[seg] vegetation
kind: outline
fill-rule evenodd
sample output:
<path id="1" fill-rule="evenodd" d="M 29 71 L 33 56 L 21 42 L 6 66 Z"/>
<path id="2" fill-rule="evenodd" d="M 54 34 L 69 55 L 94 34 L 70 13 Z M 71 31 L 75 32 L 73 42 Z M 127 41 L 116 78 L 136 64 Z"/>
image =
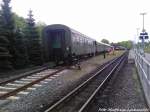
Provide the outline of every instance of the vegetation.
<path id="1" fill-rule="evenodd" d="M 150 53 L 150 42 L 145 42 L 145 46 L 144 50 L 146 53 Z M 142 46 L 141 45 L 140 43 L 138 48 Z"/>
<path id="2" fill-rule="evenodd" d="M 39 37 L 40 41 L 42 40 L 42 32 L 43 28 L 47 25 L 46 24 L 42 22 L 38 22 L 36 25 Z"/>
<path id="3" fill-rule="evenodd" d="M 13 16 L 15 24 L 16 27 L 21 29 L 23 32 L 26 27 L 28 25 L 26 23 L 26 19 L 17 15 L 18 14 L 13 13 Z"/>
<path id="4" fill-rule="evenodd" d="M 42 53 L 41 40 L 42 36 L 41 34 L 42 30 L 45 26 L 45 24 L 41 22 L 40 21 L 37 25 L 34 21 L 35 21 L 33 17 L 32 11 L 29 11 L 28 19 L 26 19 L 22 17 L 20 17 L 16 14 L 11 11 L 11 8 L 9 4 L 10 4 L 11 0 L 3 0 L 0 11 L 0 72 L 6 72 L 12 70 L 24 68 L 31 66 L 35 66 L 43 64 Z"/>
<path id="5" fill-rule="evenodd" d="M 5 71 L 12 69 L 12 66 L 10 61 L 11 57 L 11 56 L 8 49 L 9 42 L 6 36 L 5 37 L 5 32 L 3 28 L 3 19 L 0 13 L 0 72 Z"/>
<path id="6" fill-rule="evenodd" d="M 117 44 L 121 46 L 125 47 L 129 49 L 131 49 L 132 45 L 132 41 L 129 40 L 127 41 L 118 42 Z"/>
<path id="7" fill-rule="evenodd" d="M 109 44 L 109 41 L 106 39 L 102 39 L 101 42 L 108 44 Z"/>
<path id="8" fill-rule="evenodd" d="M 15 37 L 15 26 L 13 17 L 12 15 L 14 14 L 12 14 L 10 6 L 9 7 L 10 0 L 3 0 L 3 4 L 1 6 L 1 15 L 2 19 L 3 33 L 5 37 L 5 39 L 7 39 L 9 44 L 8 45 L 8 49 L 10 53 L 12 56 L 11 63 L 12 61 L 13 66 L 15 66 L 16 62 L 16 58 L 18 54 L 17 53 L 15 46 L 15 40 L 16 42 Z"/>
<path id="9" fill-rule="evenodd" d="M 27 39 L 27 46 L 29 58 L 30 64 L 36 65 L 40 65 L 43 63 L 42 54 L 41 56 L 42 52 L 41 47 L 39 39 L 39 35 L 36 26 L 35 28 L 35 24 L 34 20 L 35 21 L 32 14 L 32 12 L 30 9 L 29 13 L 28 17 L 29 16 L 27 20 L 26 35 L 25 35 Z"/>
<path id="10" fill-rule="evenodd" d="M 24 68 L 28 66 L 29 61 L 28 57 L 29 58 L 27 51 L 27 46 L 25 37 L 22 31 L 20 31 L 22 30 L 18 28 L 17 30 L 16 28 L 16 32 L 17 32 L 15 36 L 16 36 L 16 41 L 15 45 L 17 46 L 15 46 L 17 50 L 17 54 L 18 54 L 16 58 L 17 58 L 15 68 L 18 68 L 16 69 L 20 68 Z"/>

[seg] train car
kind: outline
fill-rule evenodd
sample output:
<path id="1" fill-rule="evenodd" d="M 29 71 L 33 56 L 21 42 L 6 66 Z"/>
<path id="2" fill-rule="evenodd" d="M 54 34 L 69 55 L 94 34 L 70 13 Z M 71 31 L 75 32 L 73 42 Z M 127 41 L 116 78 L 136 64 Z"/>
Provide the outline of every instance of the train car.
<path id="1" fill-rule="evenodd" d="M 104 48 L 106 51 L 106 52 L 110 52 L 108 51 L 112 50 L 110 51 L 114 50 L 114 47 L 108 44 L 104 43 L 103 42 Z"/>
<path id="2" fill-rule="evenodd" d="M 90 37 L 87 36 L 82 34 L 79 32 L 72 29 L 71 30 L 71 38 L 70 36 L 71 40 L 71 53 L 79 56 L 89 55 L 90 56 L 94 54 L 95 50 L 94 48 L 95 44 L 94 45 L 95 40 L 90 38 Z"/>
<path id="3" fill-rule="evenodd" d="M 95 54 L 96 53 L 103 52 L 101 51 L 106 50 L 106 46 L 108 47 L 110 47 L 105 44 L 96 42 L 95 40 L 67 26 L 59 24 L 53 24 L 55 25 L 50 25 L 45 27 L 43 31 L 43 44 L 45 55 L 46 60 L 49 61 L 54 61 L 57 63 L 61 61 L 65 62 L 69 58 L 73 55 L 75 55 L 81 57 L 86 55 L 87 56 L 91 56 Z"/>

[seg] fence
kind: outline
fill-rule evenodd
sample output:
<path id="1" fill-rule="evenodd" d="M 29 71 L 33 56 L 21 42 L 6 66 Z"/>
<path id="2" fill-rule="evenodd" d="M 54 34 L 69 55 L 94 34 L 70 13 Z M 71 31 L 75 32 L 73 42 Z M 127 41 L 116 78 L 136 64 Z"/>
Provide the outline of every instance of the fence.
<path id="1" fill-rule="evenodd" d="M 144 92 L 145 97 L 147 101 L 148 106 L 150 107 L 150 63 L 142 56 L 135 50 L 134 54 L 135 56 L 135 64 L 137 68 L 137 69 L 140 79 Z"/>

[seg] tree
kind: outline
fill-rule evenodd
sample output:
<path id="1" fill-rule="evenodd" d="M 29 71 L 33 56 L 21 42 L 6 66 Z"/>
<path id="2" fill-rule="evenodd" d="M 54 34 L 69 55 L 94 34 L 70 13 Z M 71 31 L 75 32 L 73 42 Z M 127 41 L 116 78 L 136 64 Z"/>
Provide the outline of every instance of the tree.
<path id="1" fill-rule="evenodd" d="M 28 51 L 29 58 L 30 64 L 37 65 L 41 65 L 43 62 L 42 56 L 41 45 L 39 42 L 39 37 L 37 29 L 35 26 L 35 22 L 33 21 L 35 21 L 32 14 L 32 12 L 30 9 L 27 21 L 27 25 L 25 33 L 27 41 Z"/>
<path id="2" fill-rule="evenodd" d="M 118 42 L 118 45 L 125 47 L 129 49 L 131 49 L 132 45 L 132 41 L 129 40 L 127 41 Z"/>
<path id="3" fill-rule="evenodd" d="M 101 42 L 108 44 L 109 44 L 109 41 L 106 39 L 102 39 Z"/>
<path id="4" fill-rule="evenodd" d="M 12 69 L 12 66 L 10 61 L 11 57 L 11 56 L 8 49 L 9 42 L 5 35 L 5 30 L 3 28 L 3 21 L 1 13 L 0 14 L 0 72 L 2 72 L 7 71 Z"/>
<path id="5" fill-rule="evenodd" d="M 22 68 L 27 67 L 28 63 L 29 63 L 27 49 L 27 45 L 26 40 L 24 34 L 25 29 L 27 25 L 26 22 L 26 20 L 22 17 L 18 16 L 17 14 L 13 13 L 13 15 L 15 23 L 16 28 L 14 29 L 16 29 L 15 32 L 15 36 L 16 40 L 15 45 L 17 52 L 18 55 L 16 55 L 16 64 L 15 66 L 18 70 L 18 68 Z"/>
<path id="6" fill-rule="evenodd" d="M 26 40 L 25 40 L 23 32 L 22 33 L 21 29 L 17 28 L 16 31 L 15 35 L 16 37 L 15 46 L 17 50 L 17 54 L 18 54 L 16 57 L 16 66 L 15 66 L 18 70 L 18 68 L 22 68 L 26 67 L 29 62 L 28 57 L 27 49 Z"/>
<path id="7" fill-rule="evenodd" d="M 26 25 L 26 19 L 17 15 L 18 14 L 13 13 L 13 17 L 15 22 L 16 27 L 20 29 L 22 30 L 20 31 L 24 31 L 26 27 L 27 23 Z"/>
<path id="8" fill-rule="evenodd" d="M 12 56 L 11 61 L 14 67 L 16 64 L 16 58 L 18 54 L 17 55 L 17 51 L 15 47 L 16 40 L 15 37 L 15 31 L 14 33 L 15 29 L 15 24 L 13 16 L 13 13 L 11 11 L 11 7 L 9 5 L 11 0 L 3 0 L 3 4 L 1 5 L 2 9 L 1 7 L 1 13 L 3 24 L 2 22 L 3 26 L 4 35 L 8 40 L 9 44 L 8 47 L 9 51 Z"/>
<path id="9" fill-rule="evenodd" d="M 41 42 L 42 39 L 42 32 L 44 28 L 46 25 L 46 24 L 42 22 L 38 22 L 36 25 L 38 33 L 40 37 L 39 36 Z"/>

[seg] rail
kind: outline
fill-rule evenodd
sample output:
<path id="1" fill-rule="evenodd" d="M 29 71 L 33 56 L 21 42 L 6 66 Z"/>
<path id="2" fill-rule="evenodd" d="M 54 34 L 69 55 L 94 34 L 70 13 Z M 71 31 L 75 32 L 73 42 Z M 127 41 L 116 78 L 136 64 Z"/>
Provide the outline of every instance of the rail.
<path id="1" fill-rule="evenodd" d="M 26 83 L 18 87 L 13 89 L 13 90 L 5 92 L 7 93 L 1 94 L 0 95 L 0 100 L 3 100 L 9 97 L 17 94 L 17 93 L 26 89 L 33 86 L 35 84 L 37 84 L 42 81 L 50 77 L 51 76 L 55 75 L 55 74 L 60 72 L 66 69 L 66 67 L 63 67 L 53 72 L 46 75 L 41 76 L 40 78 L 34 79 L 33 80 L 33 81 Z M 17 77 L 16 80 L 15 79 L 12 81 L 13 80 L 7 81 L 7 83 L 1 86 L 0 87 L 8 89 L 7 88 L 7 84 L 14 83 L 15 80 L 16 82 L 18 79 Z M 22 79 L 21 77 L 19 80 Z M 29 76 L 31 76 L 30 73 Z M 28 79 L 30 79 L 29 77 Z"/>
<path id="2" fill-rule="evenodd" d="M 115 71 L 120 70 L 125 62 L 127 59 L 127 55 L 124 55 L 118 62 L 114 67 L 109 73 L 105 79 L 93 93 L 89 98 L 80 109 L 78 112 L 87 112 L 90 106 L 90 105 L 94 100 L 97 95 L 100 94 L 101 90 L 103 90 L 103 87 L 104 89 L 106 85 L 107 87 L 107 82 L 109 82 L 110 78 L 111 80 L 112 75 Z M 120 65 L 121 67 L 119 67 Z"/>
<path id="3" fill-rule="evenodd" d="M 90 100 L 94 98 L 92 97 L 96 95 L 94 94 L 101 88 L 102 88 L 102 85 L 107 82 L 110 78 L 112 74 L 116 69 L 119 65 L 123 58 L 125 54 L 111 61 L 106 65 L 94 74 L 88 79 L 84 82 L 69 93 L 57 102 L 49 107 L 45 112 L 58 112 L 62 111 L 67 112 L 72 112 L 76 111 L 81 112 L 88 106 L 87 104 L 92 101 Z M 96 92 L 95 91 L 96 89 Z"/>

